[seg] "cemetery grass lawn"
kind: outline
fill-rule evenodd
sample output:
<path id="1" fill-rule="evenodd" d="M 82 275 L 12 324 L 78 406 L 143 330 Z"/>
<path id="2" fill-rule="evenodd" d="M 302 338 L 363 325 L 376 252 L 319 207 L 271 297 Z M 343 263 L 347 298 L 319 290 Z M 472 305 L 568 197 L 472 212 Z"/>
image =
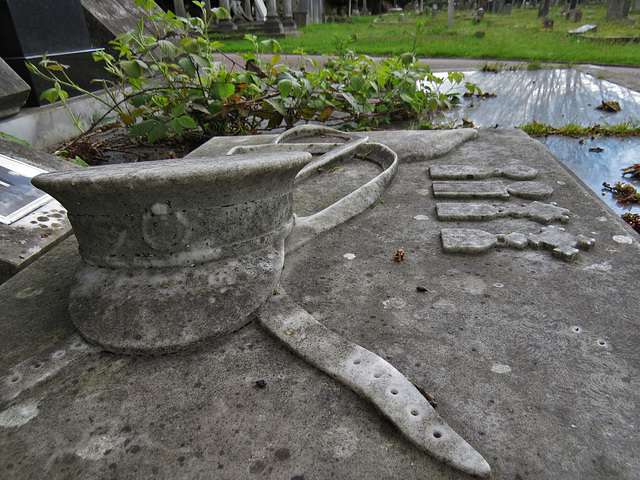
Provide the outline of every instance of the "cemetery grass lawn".
<path id="1" fill-rule="evenodd" d="M 473 23 L 474 12 L 456 11 L 452 29 L 448 30 L 446 24 L 446 11 L 439 12 L 436 19 L 426 16 L 406 15 L 406 21 L 398 23 L 398 14 L 390 14 L 381 16 L 353 17 L 353 23 L 313 24 L 303 29 L 300 37 L 279 39 L 284 53 L 292 53 L 301 47 L 307 54 L 336 54 L 337 40 L 356 35 L 358 40 L 349 47 L 357 53 L 383 56 L 401 54 L 411 50 L 416 26 L 416 19 L 426 19 L 427 23 L 416 44 L 417 55 L 421 57 L 498 59 L 520 60 L 524 62 L 591 63 L 625 65 L 640 65 L 640 43 L 607 43 L 568 35 L 567 32 L 585 24 L 594 24 L 598 26 L 596 37 L 640 36 L 640 21 L 633 27 L 627 22 L 606 22 L 606 4 L 593 5 L 582 5 L 583 17 L 580 23 L 570 22 L 560 15 L 561 7 L 552 9 L 548 17 L 556 22 L 552 30 L 543 29 L 541 20 L 537 16 L 537 8 L 514 8 L 511 17 L 500 14 L 485 14 L 484 20 L 478 24 Z M 247 51 L 250 47 L 249 41 L 223 39 L 224 51 L 235 52 Z M 484 37 L 475 36 L 477 31 L 484 31 Z"/>

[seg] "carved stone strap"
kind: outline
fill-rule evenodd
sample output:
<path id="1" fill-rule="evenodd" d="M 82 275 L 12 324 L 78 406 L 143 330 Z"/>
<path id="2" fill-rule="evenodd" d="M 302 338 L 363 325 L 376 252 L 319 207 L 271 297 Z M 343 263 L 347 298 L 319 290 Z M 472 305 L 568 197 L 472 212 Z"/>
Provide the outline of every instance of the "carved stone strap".
<path id="1" fill-rule="evenodd" d="M 264 327 L 306 361 L 340 381 L 373 403 L 412 442 L 436 458 L 464 472 L 478 476 L 489 476 L 492 470 L 486 460 L 445 422 L 413 384 L 390 364 L 377 355 L 335 334 L 320 323 L 291 299 L 280 289 L 281 294 L 272 296 L 258 311 L 258 319 Z"/>

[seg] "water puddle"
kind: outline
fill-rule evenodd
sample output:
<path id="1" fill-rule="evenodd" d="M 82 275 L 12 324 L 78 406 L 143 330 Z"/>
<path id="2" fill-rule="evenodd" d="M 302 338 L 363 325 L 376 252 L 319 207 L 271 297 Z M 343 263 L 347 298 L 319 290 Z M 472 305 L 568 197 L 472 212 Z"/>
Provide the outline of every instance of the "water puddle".
<path id="1" fill-rule="evenodd" d="M 556 69 L 552 70 L 535 70 L 509 71 L 497 73 L 485 72 L 465 72 L 465 80 L 476 85 L 485 93 L 495 94 L 497 97 L 482 99 L 477 97 L 463 98 L 461 106 L 448 112 L 444 112 L 434 119 L 434 123 L 441 124 L 461 125 L 463 117 L 479 128 L 512 128 L 536 121 L 558 127 L 573 123 L 587 126 L 595 124 L 612 125 L 624 122 L 640 122 L 640 93 L 618 85 L 575 70 L 567 69 Z M 604 101 L 617 101 L 623 110 L 614 114 L 595 109 Z M 453 89 L 464 94 L 464 86 Z M 448 87 L 444 86 L 441 90 L 446 91 Z"/>
<path id="2" fill-rule="evenodd" d="M 581 139 L 558 136 L 550 136 L 539 140 L 593 191 L 600 195 L 603 191 L 602 183 L 606 182 L 611 185 L 618 181 L 629 183 L 640 191 L 640 180 L 629 176 L 623 177 L 621 170 L 636 163 L 640 163 L 640 139 L 633 138 L 598 137 Z M 621 214 L 627 212 L 640 213 L 640 206 L 636 203 L 621 203 L 615 200 L 610 192 L 606 192 L 601 198 L 615 211 Z M 603 150 L 601 151 L 589 151 L 594 148 Z"/>
<path id="3" fill-rule="evenodd" d="M 534 121 L 557 127 L 573 124 L 588 126 L 599 124 L 604 126 L 630 122 L 636 125 L 640 120 L 640 92 L 570 69 L 492 72 L 465 72 L 465 80 L 475 84 L 484 92 L 497 95 L 486 99 L 475 97 L 463 98 L 460 107 L 440 114 L 434 120 L 433 124 L 461 125 L 464 120 L 479 128 L 514 128 Z M 618 181 L 629 183 L 640 189 L 640 181 L 622 176 L 621 169 L 640 162 L 640 138 L 591 137 L 577 138 L 551 136 L 538 139 L 592 190 L 601 196 L 603 181 L 612 185 Z M 640 205 L 618 203 L 609 192 L 600 197 L 618 213 L 632 212 L 640 213 Z M 595 109 L 605 101 L 617 101 L 623 110 L 615 113 Z M 465 92 L 464 87 L 457 87 L 454 91 Z"/>

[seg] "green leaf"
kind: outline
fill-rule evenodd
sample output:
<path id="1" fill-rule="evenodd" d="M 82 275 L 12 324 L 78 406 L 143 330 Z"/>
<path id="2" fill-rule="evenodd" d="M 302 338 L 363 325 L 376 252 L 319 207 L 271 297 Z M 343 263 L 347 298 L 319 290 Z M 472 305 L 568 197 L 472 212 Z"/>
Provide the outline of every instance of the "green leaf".
<path id="1" fill-rule="evenodd" d="M 148 134 L 156 123 L 152 120 L 146 120 L 136 124 L 131 128 L 130 132 L 131 136 L 144 136 Z"/>
<path id="2" fill-rule="evenodd" d="M 89 166 L 81 157 L 77 156 L 76 157 L 72 159 L 68 159 L 68 161 L 75 164 L 83 167 L 87 167 Z"/>
<path id="3" fill-rule="evenodd" d="M 182 40 L 181 40 L 180 44 L 184 47 L 185 51 L 190 54 L 195 53 L 198 51 L 198 43 L 196 39 L 192 38 L 187 38 Z"/>
<path id="4" fill-rule="evenodd" d="M 273 39 L 266 39 L 261 42 L 266 48 L 272 51 L 272 53 L 277 53 L 277 52 L 280 48 L 280 43 Z"/>
<path id="5" fill-rule="evenodd" d="M 31 147 L 32 149 L 32 146 L 27 142 L 7 133 L 3 132 L 0 131 L 0 137 L 4 138 L 8 140 L 12 141 L 24 146 Z"/>
<path id="6" fill-rule="evenodd" d="M 131 103 L 137 108 L 147 103 L 152 98 L 151 95 L 147 94 L 140 94 L 135 96 L 131 99 Z"/>
<path id="7" fill-rule="evenodd" d="M 290 93 L 293 88 L 294 84 L 292 81 L 288 80 L 282 80 L 284 81 L 280 81 L 277 85 L 278 89 L 279 90 L 282 97 L 288 97 Z"/>
<path id="8" fill-rule="evenodd" d="M 349 78 L 349 82 L 352 88 L 356 91 L 360 91 L 363 89 L 365 82 L 364 78 L 360 75 L 353 75 Z"/>
<path id="9" fill-rule="evenodd" d="M 189 129 L 196 129 L 199 127 L 198 126 L 194 119 L 187 115 L 183 115 L 177 119 L 179 120 L 179 121 L 182 127 Z"/>
<path id="10" fill-rule="evenodd" d="M 147 138 L 149 143 L 154 143 L 159 140 L 165 137 L 168 132 L 168 128 L 166 124 L 160 123 L 156 123 L 148 133 Z"/>
<path id="11" fill-rule="evenodd" d="M 235 85 L 231 83 L 214 83 L 211 88 L 210 93 L 211 97 L 217 100 L 222 100 L 227 98 L 235 93 Z"/>
<path id="12" fill-rule="evenodd" d="M 214 115 L 221 112 L 222 110 L 221 102 L 219 101 L 214 101 L 209 104 L 208 109 L 211 114 Z"/>
<path id="13" fill-rule="evenodd" d="M 413 54 L 411 53 L 404 53 L 400 58 L 402 63 L 405 67 L 409 66 L 415 62 L 415 58 Z"/>
<path id="14" fill-rule="evenodd" d="M 51 103 L 55 103 L 59 98 L 59 93 L 58 89 L 52 87 L 44 91 L 40 96 L 40 100 L 46 100 L 50 102 Z"/>
<path id="15" fill-rule="evenodd" d="M 412 96 L 405 92 L 404 92 L 400 94 L 400 98 L 404 101 L 410 104 L 414 103 L 414 99 Z"/>
<path id="16" fill-rule="evenodd" d="M 209 114 L 210 113 L 208 109 L 203 105 L 199 103 L 193 103 L 190 105 L 192 111 L 197 111 L 205 114 Z"/>
<path id="17" fill-rule="evenodd" d="M 191 54 L 189 56 L 195 65 L 200 68 L 203 69 L 211 68 L 211 62 L 207 59 L 201 56 L 202 55 Z"/>
<path id="18" fill-rule="evenodd" d="M 135 60 L 124 60 L 119 63 L 121 68 L 130 78 L 138 78 L 142 76 L 142 68 L 140 64 Z"/>
<path id="19" fill-rule="evenodd" d="M 161 51 L 170 58 L 172 59 L 175 57 L 177 50 L 176 48 L 170 41 L 166 40 L 159 40 L 158 45 Z"/>
<path id="20" fill-rule="evenodd" d="M 189 76 L 194 77 L 195 77 L 196 73 L 196 68 L 192 60 L 188 57 L 184 57 L 180 59 L 179 58 L 178 63 Z"/>
<path id="21" fill-rule="evenodd" d="M 287 114 L 287 111 L 285 106 L 282 100 L 280 99 L 267 99 L 266 102 L 267 103 L 272 107 L 279 113 L 284 116 L 288 115 Z"/>
<path id="22" fill-rule="evenodd" d="M 354 112 L 359 113 L 361 112 L 361 108 L 357 103 L 354 97 L 350 94 L 346 92 L 342 92 L 342 94 L 347 102 L 349 103 L 352 108 Z"/>
<path id="23" fill-rule="evenodd" d="M 269 119 L 268 126 L 267 124 L 267 129 L 271 129 L 279 127 L 284 119 L 284 116 L 278 112 L 273 112 Z"/>
<path id="24" fill-rule="evenodd" d="M 169 126 L 179 135 L 183 134 L 182 133 L 182 126 L 179 120 L 177 119 L 175 119 L 169 122 Z"/>
<path id="25" fill-rule="evenodd" d="M 172 108 L 171 111 L 171 115 L 175 117 L 178 117 L 184 114 L 186 105 L 184 104 L 186 103 L 180 103 Z"/>

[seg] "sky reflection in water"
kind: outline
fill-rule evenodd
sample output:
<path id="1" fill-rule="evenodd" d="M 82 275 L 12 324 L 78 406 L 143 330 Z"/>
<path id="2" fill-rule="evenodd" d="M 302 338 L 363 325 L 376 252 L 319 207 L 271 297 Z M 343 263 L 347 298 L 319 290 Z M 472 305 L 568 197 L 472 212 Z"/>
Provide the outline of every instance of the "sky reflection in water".
<path id="1" fill-rule="evenodd" d="M 475 84 L 484 92 L 495 93 L 498 97 L 483 100 L 478 98 L 463 99 L 460 107 L 438 115 L 434 120 L 434 124 L 461 125 L 463 117 L 479 128 L 512 128 L 535 121 L 557 127 L 572 123 L 588 126 L 595 124 L 613 125 L 625 122 L 640 123 L 640 93 L 596 77 L 569 69 L 519 71 L 494 73 L 486 72 L 467 72 L 464 80 Z M 585 138 L 582 143 L 577 139 L 566 137 L 547 137 L 539 140 L 599 196 L 602 191 L 602 182 L 613 184 L 617 181 L 630 183 L 640 190 L 640 182 L 621 175 L 621 169 L 640 162 L 640 138 L 621 139 L 600 137 L 595 139 Z M 602 199 L 619 213 L 629 212 L 640 213 L 640 206 L 636 204 L 618 204 L 608 192 Z M 604 101 L 617 101 L 623 110 L 616 113 L 604 112 L 595 108 Z M 601 147 L 603 152 L 588 152 L 591 147 Z M 454 90 L 464 93 L 464 86 Z M 447 91 L 446 84 L 440 91 Z"/>

